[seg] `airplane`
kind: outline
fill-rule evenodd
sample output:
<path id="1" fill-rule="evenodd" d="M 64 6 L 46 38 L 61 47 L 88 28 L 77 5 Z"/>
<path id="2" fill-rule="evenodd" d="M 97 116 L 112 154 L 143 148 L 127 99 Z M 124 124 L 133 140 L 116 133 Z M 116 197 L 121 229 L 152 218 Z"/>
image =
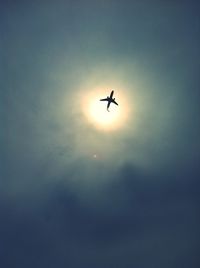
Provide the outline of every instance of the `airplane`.
<path id="1" fill-rule="evenodd" d="M 108 98 L 100 99 L 100 101 L 108 101 L 107 108 L 108 113 L 109 111 L 109 107 L 111 103 L 113 103 L 117 105 L 119 104 L 115 101 L 115 98 L 113 98 L 114 90 L 112 90 L 110 94 L 111 95 L 106 97 Z"/>

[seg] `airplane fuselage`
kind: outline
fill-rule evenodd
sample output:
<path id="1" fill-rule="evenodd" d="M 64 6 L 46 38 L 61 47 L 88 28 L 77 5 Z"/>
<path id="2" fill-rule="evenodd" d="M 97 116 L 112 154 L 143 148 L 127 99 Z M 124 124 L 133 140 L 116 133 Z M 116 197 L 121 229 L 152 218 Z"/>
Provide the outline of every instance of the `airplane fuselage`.
<path id="1" fill-rule="evenodd" d="M 114 92 L 114 90 L 112 90 L 110 96 L 111 100 L 112 99 Z"/>

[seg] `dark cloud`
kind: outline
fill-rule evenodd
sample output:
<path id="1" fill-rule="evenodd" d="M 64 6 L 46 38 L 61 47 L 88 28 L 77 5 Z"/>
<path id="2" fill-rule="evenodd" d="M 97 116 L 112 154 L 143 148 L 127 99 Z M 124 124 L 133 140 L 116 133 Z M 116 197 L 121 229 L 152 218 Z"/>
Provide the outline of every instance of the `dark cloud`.
<path id="1" fill-rule="evenodd" d="M 101 199 L 102 203 L 96 207 L 86 205 L 78 200 L 76 196 L 60 183 L 53 187 L 46 201 L 36 205 L 32 203 L 25 204 L 25 200 L 15 203 L 1 205 L 1 240 L 2 246 L 1 259 L 5 265 L 13 265 L 17 263 L 20 265 L 45 266 L 53 267 L 54 265 L 76 267 L 81 267 L 83 263 L 87 265 L 111 267 L 120 266 L 124 264 L 128 267 L 135 265 L 142 267 L 150 262 L 152 266 L 175 267 L 181 267 L 181 265 L 197 267 L 199 262 L 197 251 L 199 244 L 199 237 L 198 230 L 199 222 L 198 209 L 199 195 L 197 190 L 199 187 L 198 176 L 189 182 L 183 171 L 177 178 L 165 176 L 161 177 L 138 175 L 131 166 L 125 166 L 119 172 L 119 176 L 113 184 L 102 192 Z"/>
<path id="2" fill-rule="evenodd" d="M 199 241 L 199 156 L 200 149 L 199 120 L 199 4 L 195 1 L 152 1 L 135 1 L 50 1 L 46 3 L 39 1 L 8 1 L 1 6 L 1 54 L 0 124 L 0 267 L 110 267 L 186 267 L 199 267 L 200 261 L 198 255 Z M 87 93 L 87 89 L 97 86 L 121 86 L 135 110 L 130 115 L 130 119 L 123 129 L 106 133 L 97 130 L 86 121 L 80 106 L 80 92 Z M 97 160 L 92 157 L 93 153 L 98 154 Z"/>

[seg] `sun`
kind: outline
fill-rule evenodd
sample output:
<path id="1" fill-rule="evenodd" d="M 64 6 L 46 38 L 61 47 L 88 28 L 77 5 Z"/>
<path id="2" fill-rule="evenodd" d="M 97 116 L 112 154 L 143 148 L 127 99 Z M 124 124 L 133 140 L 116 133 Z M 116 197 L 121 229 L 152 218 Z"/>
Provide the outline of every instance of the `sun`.
<path id="1" fill-rule="evenodd" d="M 109 131 L 115 130 L 123 126 L 126 122 L 128 115 L 128 103 L 124 96 L 120 90 L 115 89 L 115 96 L 114 96 L 119 105 L 118 106 L 112 103 L 111 104 L 108 112 L 106 106 L 107 108 L 107 102 L 101 102 L 100 99 L 102 98 L 106 98 L 110 93 L 112 89 L 102 88 L 103 89 L 97 88 L 88 93 L 83 100 L 83 111 L 89 123 L 93 125 L 96 128 L 100 130 Z"/>
<path id="2" fill-rule="evenodd" d="M 112 124 L 115 124 L 120 115 L 120 112 L 119 107 L 117 107 L 113 104 L 110 105 L 110 112 L 107 111 L 106 107 L 107 103 L 105 102 L 103 103 L 99 101 L 99 99 L 94 100 L 92 99 L 89 105 L 89 111 L 88 111 L 91 117 L 91 119 L 101 126 L 105 126 L 105 127 Z"/>

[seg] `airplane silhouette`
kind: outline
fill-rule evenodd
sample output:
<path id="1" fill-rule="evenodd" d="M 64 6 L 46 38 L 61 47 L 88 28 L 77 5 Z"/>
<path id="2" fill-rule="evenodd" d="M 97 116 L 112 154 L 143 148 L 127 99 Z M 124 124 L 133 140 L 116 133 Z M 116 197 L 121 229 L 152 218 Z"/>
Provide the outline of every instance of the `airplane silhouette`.
<path id="1" fill-rule="evenodd" d="M 113 98 L 114 90 L 112 90 L 110 94 L 111 95 L 106 97 L 108 98 L 100 99 L 100 101 L 108 101 L 107 108 L 108 113 L 110 111 L 108 110 L 110 106 L 111 103 L 113 103 L 117 105 L 119 104 L 115 101 L 115 98 Z"/>

